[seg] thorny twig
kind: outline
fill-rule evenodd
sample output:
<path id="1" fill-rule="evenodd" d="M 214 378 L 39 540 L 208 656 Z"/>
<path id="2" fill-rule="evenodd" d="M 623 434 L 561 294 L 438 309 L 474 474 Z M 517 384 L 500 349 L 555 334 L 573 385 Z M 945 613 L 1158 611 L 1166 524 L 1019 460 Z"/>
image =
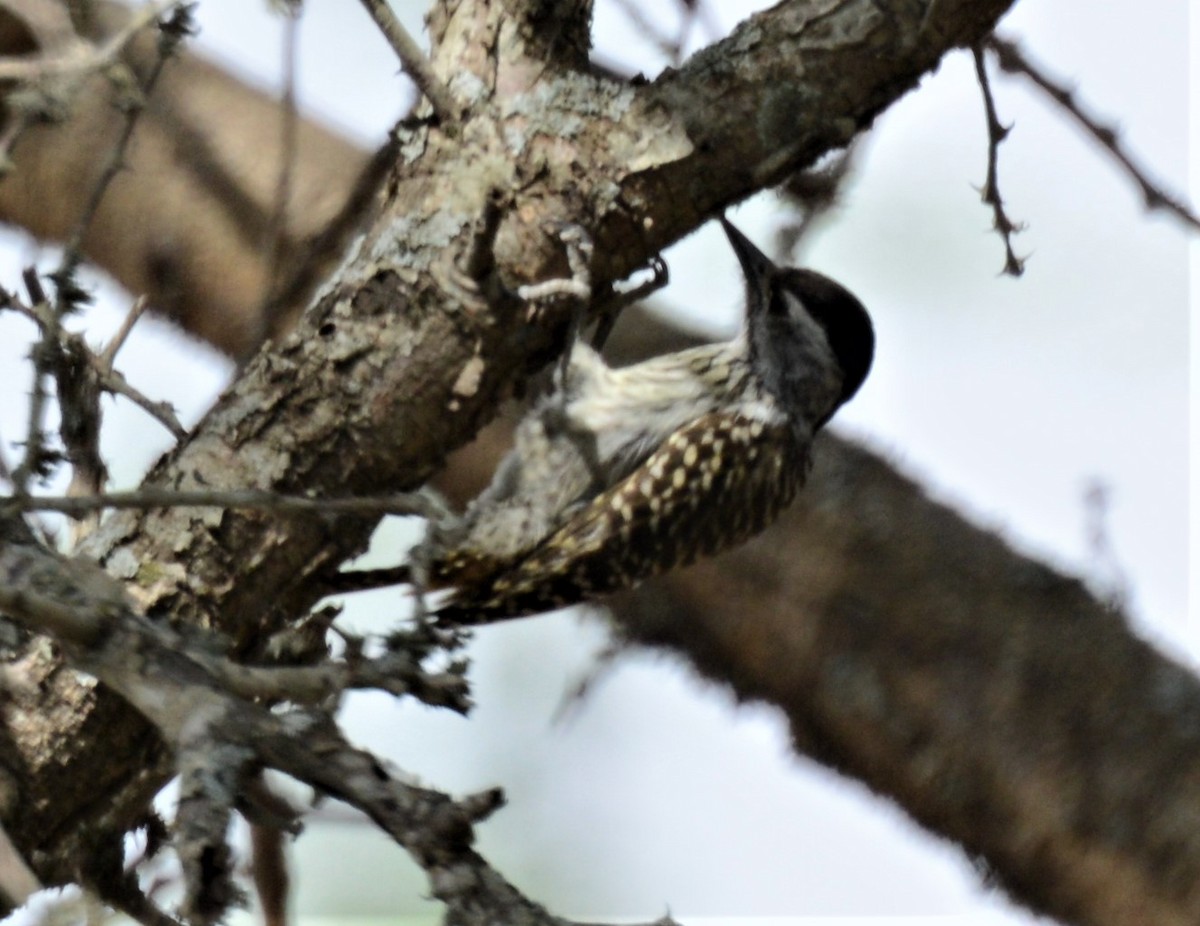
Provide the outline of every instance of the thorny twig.
<path id="1" fill-rule="evenodd" d="M 190 29 L 190 6 L 172 1 L 152 7 L 157 15 L 163 9 L 174 7 L 169 18 L 160 22 L 159 53 L 143 88 L 143 101 L 127 103 L 123 129 L 65 246 L 60 264 L 48 277 L 56 283 L 56 296 L 41 322 L 43 333 L 33 349 L 33 367 L 28 434 L 24 457 L 15 474 L 15 488 L 19 495 L 27 492 L 29 478 L 43 473 L 49 460 L 44 443 L 45 392 L 43 382 L 47 375 L 55 375 L 58 382 L 60 399 L 69 392 L 70 384 L 59 373 L 65 374 L 68 366 L 63 360 L 65 351 L 61 321 L 88 296 L 75 282 L 75 273 L 82 259 L 83 239 L 109 186 L 121 167 L 145 98 L 153 89 L 166 62 L 182 38 Z M 31 269 L 23 274 L 33 307 L 47 305 L 48 301 L 35 272 Z M 99 431 L 99 407 L 94 409 L 95 427 L 86 429 Z"/>
<path id="2" fill-rule="evenodd" d="M 73 515 L 108 509 L 127 509 L 144 510 L 195 507 L 270 511 L 279 513 L 329 515 L 357 514 L 415 516 L 436 519 L 447 517 L 447 507 L 430 493 L 420 492 L 372 496 L 353 496 L 326 498 L 290 495 L 263 490 L 244 489 L 222 490 L 181 490 L 144 487 L 135 491 L 106 493 L 82 497 L 17 495 L 0 499 L 0 514 L 31 511 L 53 511 Z"/>
<path id="3" fill-rule="evenodd" d="M 1200 218 L 1193 209 L 1180 198 L 1170 194 L 1149 179 L 1146 172 L 1123 147 L 1117 129 L 1104 124 L 1084 110 L 1076 99 L 1073 90 L 1047 75 L 1030 61 L 1015 42 L 993 35 L 983 43 L 994 53 L 1000 66 L 1005 72 L 1024 75 L 1066 111 L 1095 139 L 1112 155 L 1138 186 L 1148 209 L 1166 211 L 1195 230 L 1200 230 Z"/>
<path id="4" fill-rule="evenodd" d="M 53 459 L 45 447 L 45 437 L 42 425 L 46 400 L 44 377 L 54 354 L 58 349 L 59 341 L 53 320 L 42 329 L 42 337 L 33 345 L 31 360 L 34 368 L 30 391 L 29 409 L 24 450 L 21 461 L 13 472 L 12 480 L 15 493 L 19 496 L 27 495 L 31 478 L 45 476 Z M 23 278 L 30 301 L 35 310 L 44 311 L 50 320 L 54 317 L 44 290 L 34 268 L 30 267 L 23 270 Z M 11 308 L 15 300 L 10 296 L 6 301 Z"/>
<path id="5" fill-rule="evenodd" d="M 972 50 L 977 78 L 984 100 L 989 140 L 987 170 L 985 182 L 981 192 L 981 200 L 992 207 L 993 215 L 993 226 L 1003 240 L 1006 254 L 1003 273 L 1016 277 L 1023 273 L 1024 259 L 1017 256 L 1012 245 L 1012 236 L 1022 230 L 1023 226 L 1012 221 L 1006 213 L 998 184 L 998 153 L 1000 144 L 1005 140 L 1011 127 L 1003 126 L 998 117 L 983 54 L 983 46 L 977 45 Z"/>
<path id="6" fill-rule="evenodd" d="M 59 268 L 50 276 L 61 289 L 55 309 L 63 302 L 62 288 L 72 275 L 82 258 L 83 239 L 113 179 L 124 166 L 125 154 L 147 99 L 153 91 L 167 61 L 173 56 L 181 40 L 192 31 L 191 12 L 192 4 L 172 0 L 167 6 L 175 6 L 169 18 L 158 23 L 160 32 L 157 55 L 144 84 L 140 89 L 140 98 L 124 100 L 124 124 L 75 227 L 67 241 Z"/>
<path id="7" fill-rule="evenodd" d="M 362 0 L 363 4 L 399 58 L 404 69 L 430 103 L 437 118 L 445 126 L 451 126 L 456 120 L 458 107 L 448 89 L 434 73 L 426 56 L 397 18 L 385 0 Z"/>
<path id="8" fill-rule="evenodd" d="M 86 357 L 90 366 L 99 380 L 99 387 L 104 391 L 125 397 L 144 410 L 180 440 L 188 434 L 169 403 L 153 400 L 131 385 L 113 365 L 116 353 L 120 350 L 134 325 L 145 311 L 146 303 L 142 298 L 135 301 L 120 328 L 109 342 L 98 354 L 92 351 L 81 335 L 58 328 L 59 356 L 79 354 Z M 55 320 L 52 309 L 45 300 L 26 306 L 10 295 L 3 306 L 32 320 L 41 328 L 43 335 L 38 344 L 46 342 L 46 333 L 54 328 Z M 97 410 L 96 417 L 99 425 L 99 415 Z"/>
<path id="9" fill-rule="evenodd" d="M 58 556 L 31 543 L 11 540 L 0 545 L 0 608 L 33 630 L 53 633 L 73 664 L 111 687 L 154 724 L 173 751 L 182 783 L 174 840 L 186 877 L 185 919 L 202 924 L 219 920 L 237 895 L 226 837 L 227 823 L 234 807 L 257 807 L 256 782 L 263 769 L 274 769 L 360 810 L 408 851 L 426 871 L 433 895 L 447 904 L 449 922 L 474 922 L 484 910 L 494 919 L 558 926 L 567 924 L 524 897 L 471 848 L 474 826 L 503 805 L 503 794 L 494 788 L 456 801 L 439 792 L 410 784 L 367 752 L 350 745 L 334 723 L 330 706 L 270 708 L 259 702 L 263 687 L 241 684 L 256 673 L 292 672 L 288 669 L 249 670 L 232 664 L 167 625 L 142 618 L 128 606 L 121 585 L 94 565 Z M 411 654 L 417 673 L 422 651 Z"/>

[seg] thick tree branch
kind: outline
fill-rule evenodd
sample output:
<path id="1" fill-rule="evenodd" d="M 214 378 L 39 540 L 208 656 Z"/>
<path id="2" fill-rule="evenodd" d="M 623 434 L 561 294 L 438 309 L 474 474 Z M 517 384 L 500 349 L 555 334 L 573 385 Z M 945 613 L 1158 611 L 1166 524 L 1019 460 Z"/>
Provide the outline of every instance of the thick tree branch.
<path id="1" fill-rule="evenodd" d="M 1031 561 L 940 505 L 872 455 L 841 440 L 819 441 L 815 469 L 799 500 L 771 530 L 739 550 L 662 580 L 617 604 L 613 614 L 632 639 L 670 647 L 744 698 L 769 701 L 785 710 L 798 749 L 890 796 L 926 826 L 958 842 L 1022 903 L 1068 922 L 1120 926 L 1196 922 L 1200 915 L 1200 835 L 1188 824 L 1200 802 L 1200 682 L 1131 634 L 1127 622 L 1074 580 Z"/>
<path id="2" fill-rule="evenodd" d="M 934 23 L 919 34 L 920 11 L 900 6 L 881 17 L 878 4 L 857 0 L 835 4 L 788 3 L 744 26 L 729 40 L 655 86 L 641 90 L 550 67 L 527 42 L 528 22 L 508 20 L 499 6 L 464 2 L 435 31 L 434 66 L 458 75 L 475 66 L 480 85 L 470 103 L 470 145 L 421 124 L 403 129 L 392 204 L 365 238 L 355 259 L 293 334 L 259 356 L 185 444 L 152 471 L 146 486 L 213 490 L 255 488 L 290 494 L 331 492 L 372 494 L 418 487 L 450 448 L 469 437 L 511 384 L 514 372 L 543 357 L 566 318 L 548 312 L 518 340 L 508 336 L 516 319 L 488 319 L 463 306 L 449 308 L 431 269 L 444 255 L 464 245 L 494 190 L 521 191 L 521 208 L 508 207 L 496 235 L 495 262 L 509 285 L 554 275 L 560 251 L 538 226 L 540 218 L 603 218 L 596 237 L 614 244 L 593 269 L 601 281 L 624 274 L 706 214 L 766 181 L 771 170 L 720 181 L 729 156 L 753 137 L 750 164 L 775 159 L 783 173 L 841 142 L 930 68 L 951 42 L 982 37 L 1006 3 L 939 2 Z M 127 580 L 149 612 L 223 630 L 239 652 L 252 654 L 274 627 L 307 610 L 336 565 L 363 548 L 374 522 L 368 517 L 170 511 L 115 514 L 89 540 L 89 549 Z M 79 827 L 81 808 L 60 792 L 51 803 L 23 800 L 7 820 L 11 836 L 43 862 L 58 856 L 64 834 Z M 766 109 L 783 120 L 765 134 L 746 133 L 744 119 L 701 127 L 688 108 L 716 90 L 749 104 L 762 85 L 800 88 Z M 96 781 L 88 765 L 117 766 L 110 733 L 103 743 L 68 736 L 60 761 L 82 780 Z M 100 796 L 110 820 L 136 812 L 145 793 L 120 787 Z M 798 78 L 800 73 L 839 73 L 841 54 L 848 71 L 871 62 L 854 80 Z M 126 751 L 128 772 L 150 768 L 138 753 L 157 748 L 142 732 L 143 749 Z M 639 230 L 631 242 L 617 247 L 613 238 L 629 227 Z M 716 64 L 724 56 L 734 68 L 723 81 Z M 695 193 L 681 200 L 668 193 L 685 187 Z M 798 122 L 786 109 L 804 103 Z M 799 67 L 814 54 L 822 67 Z M 94 708 L 79 713 L 82 726 Z"/>
<path id="3" fill-rule="evenodd" d="M 481 85 L 469 106 L 470 145 L 462 145 L 427 126 L 410 126 L 400 140 L 394 202 L 341 277 L 294 335 L 258 358 L 185 447 L 156 468 L 149 485 L 301 491 L 380 492 L 414 487 L 492 411 L 514 369 L 526 369 L 549 349 L 564 319 L 548 312 L 518 343 L 506 331 L 525 317 L 494 321 L 461 304 L 449 312 L 432 270 L 437 259 L 467 242 L 494 189 L 510 196 L 495 236 L 495 263 L 507 286 L 553 275 L 562 256 L 538 226 L 543 217 L 576 218 L 596 224 L 599 280 L 619 276 L 722 205 L 844 143 L 954 45 L 978 42 L 1007 4 L 940 1 L 929 8 L 831 1 L 784 4 L 656 84 L 639 90 L 556 69 L 527 48 L 522 30 L 491 5 L 462 2 L 437 26 L 434 68 L 471 61 Z M 1193 922 L 1196 916 L 1193 836 L 1174 829 L 1163 808 L 1188 806 L 1195 748 L 1187 721 L 1198 710 L 1195 682 L 1139 643 L 1073 584 L 1000 548 L 986 557 L 999 579 L 962 565 L 955 584 L 943 589 L 930 580 L 959 549 L 995 546 L 857 452 L 841 449 L 841 470 L 817 471 L 807 504 L 771 537 L 803 539 L 804 555 L 755 560 L 764 630 L 729 615 L 688 644 L 638 610 L 621 611 L 636 636 L 678 646 L 747 696 L 770 698 L 788 709 L 800 746 L 900 798 L 923 822 L 976 848 L 1028 902 L 1081 922 L 1099 922 L 1101 901 L 1114 904 L 1105 922 Z M 174 511 L 115 516 L 92 545 L 155 613 L 222 627 L 248 652 L 273 628 L 309 605 L 324 576 L 364 542 L 372 521 L 232 512 L 219 516 Z M 59 754 L 67 774 L 91 781 L 109 816 L 61 791 L 46 801 L 46 771 L 21 775 L 22 801 L 6 809 L 6 824 L 41 871 L 59 877 L 71 827 L 126 821 L 158 780 L 157 743 L 117 700 L 48 670 L 44 708 L 70 717 Z M 1139 772 L 1102 761 L 1114 774 L 1086 790 L 1084 770 L 1110 723 L 1128 760 L 1142 727 L 1171 761 Z M 657 601 L 693 623 L 721 565 L 714 562 L 659 586 Z M 1015 768 L 995 739 L 1029 723 L 1041 742 L 1023 741 Z M 963 593 L 977 583 L 997 593 L 978 621 Z M 1120 701 L 1101 695 L 1102 670 L 1115 673 Z M 110 724 L 102 752 L 89 732 L 98 716 Z M 1171 868 L 1157 873 L 1144 863 L 1170 848 Z M 1049 886 L 1030 867 L 1043 862 L 1063 883 Z M 586 98 L 592 127 L 571 128 Z M 499 68 L 478 47 L 483 36 L 499 57 Z M 1129 836 L 1130 821 L 1145 820 L 1147 831 Z M 1028 615 L 1053 610 L 1043 629 Z M 265 596 L 279 604 L 269 615 L 258 607 Z"/>

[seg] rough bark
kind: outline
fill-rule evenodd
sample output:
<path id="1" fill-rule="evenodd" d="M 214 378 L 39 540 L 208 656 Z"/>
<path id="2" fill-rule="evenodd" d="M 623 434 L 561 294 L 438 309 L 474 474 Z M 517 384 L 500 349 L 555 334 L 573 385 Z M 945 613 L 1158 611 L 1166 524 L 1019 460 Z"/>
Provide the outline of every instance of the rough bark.
<path id="1" fill-rule="evenodd" d="M 597 235 L 597 278 L 616 279 L 715 211 L 842 143 L 918 80 L 949 47 L 984 36 L 1007 3 L 938 2 L 925 22 L 922 4 L 790 2 L 747 23 L 727 41 L 645 87 L 628 87 L 579 71 L 581 9 L 561 4 L 558 33 L 542 29 L 543 4 L 446 3 L 434 19 L 435 63 L 468 112 L 457 131 L 419 123 L 404 128 L 385 210 L 298 328 L 256 358 L 188 442 L 147 477 L 152 485 L 255 487 L 320 494 L 415 487 L 490 414 L 518 372 L 545 358 L 563 319 L 494 318 L 448 302 L 433 271 L 440 257 L 461 249 L 496 190 L 504 213 L 494 253 L 508 285 L 555 274 L 560 258 L 538 224 L 549 217 L 582 220 Z M 615 614 L 634 637 L 680 649 L 711 676 L 786 709 L 801 748 L 894 796 L 922 822 L 980 854 L 1023 900 L 1062 918 L 1085 923 L 1195 922 L 1200 844 L 1185 822 L 1194 808 L 1200 690 L 1193 679 L 1143 645 L 1074 582 L 1020 557 L 938 505 L 865 453 L 830 440 L 803 500 L 762 542 L 664 581 L 618 604 Z M 266 632 L 311 605 L 317 578 L 363 546 L 369 521 L 179 512 L 114 516 L 89 547 L 132 586 L 149 612 L 219 627 L 248 655 Z M 65 878 L 80 835 L 129 822 L 165 770 L 154 736 L 122 702 L 57 670 L 46 655 L 44 685 L 24 711 L 7 717 L 5 827 L 46 878 Z M 182 229 L 183 249 L 200 246 L 195 229 Z"/>

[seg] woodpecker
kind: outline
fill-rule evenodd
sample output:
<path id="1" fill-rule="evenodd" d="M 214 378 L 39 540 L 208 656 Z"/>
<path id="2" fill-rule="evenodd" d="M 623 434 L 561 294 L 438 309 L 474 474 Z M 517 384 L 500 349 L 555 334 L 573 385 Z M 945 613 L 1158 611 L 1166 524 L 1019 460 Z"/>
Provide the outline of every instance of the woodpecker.
<path id="1" fill-rule="evenodd" d="M 490 486 L 472 503 L 460 524 L 432 538 L 427 566 L 427 587 L 453 589 L 435 614 L 440 623 L 473 624 L 541 612 L 597 597 L 741 543 L 766 528 L 794 497 L 809 470 L 811 440 L 837 409 L 858 391 L 870 368 L 874 350 L 873 328 L 864 306 L 838 283 L 810 270 L 778 267 L 722 216 L 721 222 L 746 277 L 745 325 L 733 340 L 670 353 L 621 369 L 611 369 L 594 349 L 577 341 L 554 391 L 537 403 L 517 428 L 515 447 L 501 463 Z"/>

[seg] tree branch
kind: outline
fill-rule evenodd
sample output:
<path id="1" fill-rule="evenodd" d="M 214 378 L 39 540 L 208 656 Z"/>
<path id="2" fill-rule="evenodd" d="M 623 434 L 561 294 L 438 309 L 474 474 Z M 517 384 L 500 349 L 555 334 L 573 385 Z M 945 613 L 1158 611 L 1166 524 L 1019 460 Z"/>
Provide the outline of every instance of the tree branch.
<path id="1" fill-rule="evenodd" d="M 261 355 L 190 440 L 151 474 L 149 486 L 189 489 L 198 477 L 209 487 L 291 493 L 393 491 L 419 485 L 448 447 L 463 442 L 489 413 L 518 372 L 548 355 L 565 318 L 536 318 L 520 344 L 505 338 L 510 323 L 449 303 L 430 271 L 437 256 L 468 241 L 493 189 L 519 190 L 519 202 L 506 204 L 494 238 L 495 271 L 511 286 L 555 275 L 562 254 L 538 231 L 545 216 L 598 220 L 597 280 L 612 280 L 724 204 L 842 144 L 953 46 L 980 41 L 1006 5 L 941 1 L 911 17 L 902 4 L 793 2 L 754 19 L 726 42 L 647 88 L 630 88 L 578 74 L 554 75 L 534 67 L 539 95 L 518 80 L 527 61 L 521 32 L 493 6 L 462 2 L 440 27 L 433 62 L 481 61 L 479 49 L 454 46 L 472 36 L 492 36 L 513 81 L 482 83 L 478 144 L 468 151 L 427 125 L 402 130 L 393 203 L 295 337 Z M 664 627 L 642 611 L 620 611 L 638 638 L 673 644 L 745 694 L 786 705 L 802 747 L 900 798 L 927 826 L 967 840 L 1027 902 L 1080 922 L 1137 922 L 1133 910 L 1165 923 L 1196 920 L 1193 834 L 1174 828 L 1164 808 L 1188 806 L 1195 749 L 1186 719 L 1199 710 L 1194 681 L 1139 642 L 1073 583 L 1003 549 L 991 553 L 996 575 L 974 571 L 952 554 L 993 545 L 862 454 L 842 447 L 837 471 L 813 474 L 812 500 L 779 530 L 803 540 L 804 555 L 741 561 L 741 583 L 756 575 L 767 589 L 794 568 L 804 581 L 763 605 L 763 626 L 724 613 L 690 643 L 675 638 L 688 623 Z M 286 618 L 303 613 L 326 575 L 364 542 L 371 520 L 279 519 L 238 511 L 217 519 L 175 511 L 116 516 L 91 544 L 149 605 L 177 618 L 224 627 L 244 653 Z M 108 826 L 127 820 L 164 769 L 137 752 L 156 749 L 119 701 L 101 692 L 89 700 L 57 675 L 42 707 L 69 705 L 73 721 L 62 757 L 71 776 L 116 766 L 97 790 L 110 815 L 60 792 L 46 813 L 42 778 L 31 774 L 7 820 L 43 870 L 62 876 L 65 820 Z M 717 566 L 710 563 L 658 587 L 665 613 L 696 622 Z M 1127 765 L 1086 791 L 1080 783 L 1094 749 L 1113 759 L 1147 745 L 1174 759 L 1137 777 Z M 995 743 L 1023 723 L 1055 745 L 1048 757 L 1025 740 L 1013 768 Z M 976 621 L 964 595 L 977 586 L 996 590 L 985 620 Z M 957 581 L 926 598 L 914 591 L 949 565 Z M 1057 877 L 1074 860 L 1080 873 L 1050 886 L 1030 868 L 1043 861 Z M 113 725 L 103 745 L 83 734 L 99 715 Z M 1120 697 L 1091 699 L 1109 680 L 1100 670 L 1115 672 Z M 580 99 L 589 101 L 589 128 L 570 130 Z M 1144 861 L 1166 853 L 1173 865 L 1157 874 Z M 266 592 L 279 607 L 268 615 L 255 606 Z M 1145 832 L 1129 835 L 1129 820 L 1150 820 Z M 1116 744 L 1093 742 L 1106 730 L 1119 730 Z M 1031 617 L 1053 612 L 1043 629 Z M 480 373 L 463 386 L 467 364 Z"/>

